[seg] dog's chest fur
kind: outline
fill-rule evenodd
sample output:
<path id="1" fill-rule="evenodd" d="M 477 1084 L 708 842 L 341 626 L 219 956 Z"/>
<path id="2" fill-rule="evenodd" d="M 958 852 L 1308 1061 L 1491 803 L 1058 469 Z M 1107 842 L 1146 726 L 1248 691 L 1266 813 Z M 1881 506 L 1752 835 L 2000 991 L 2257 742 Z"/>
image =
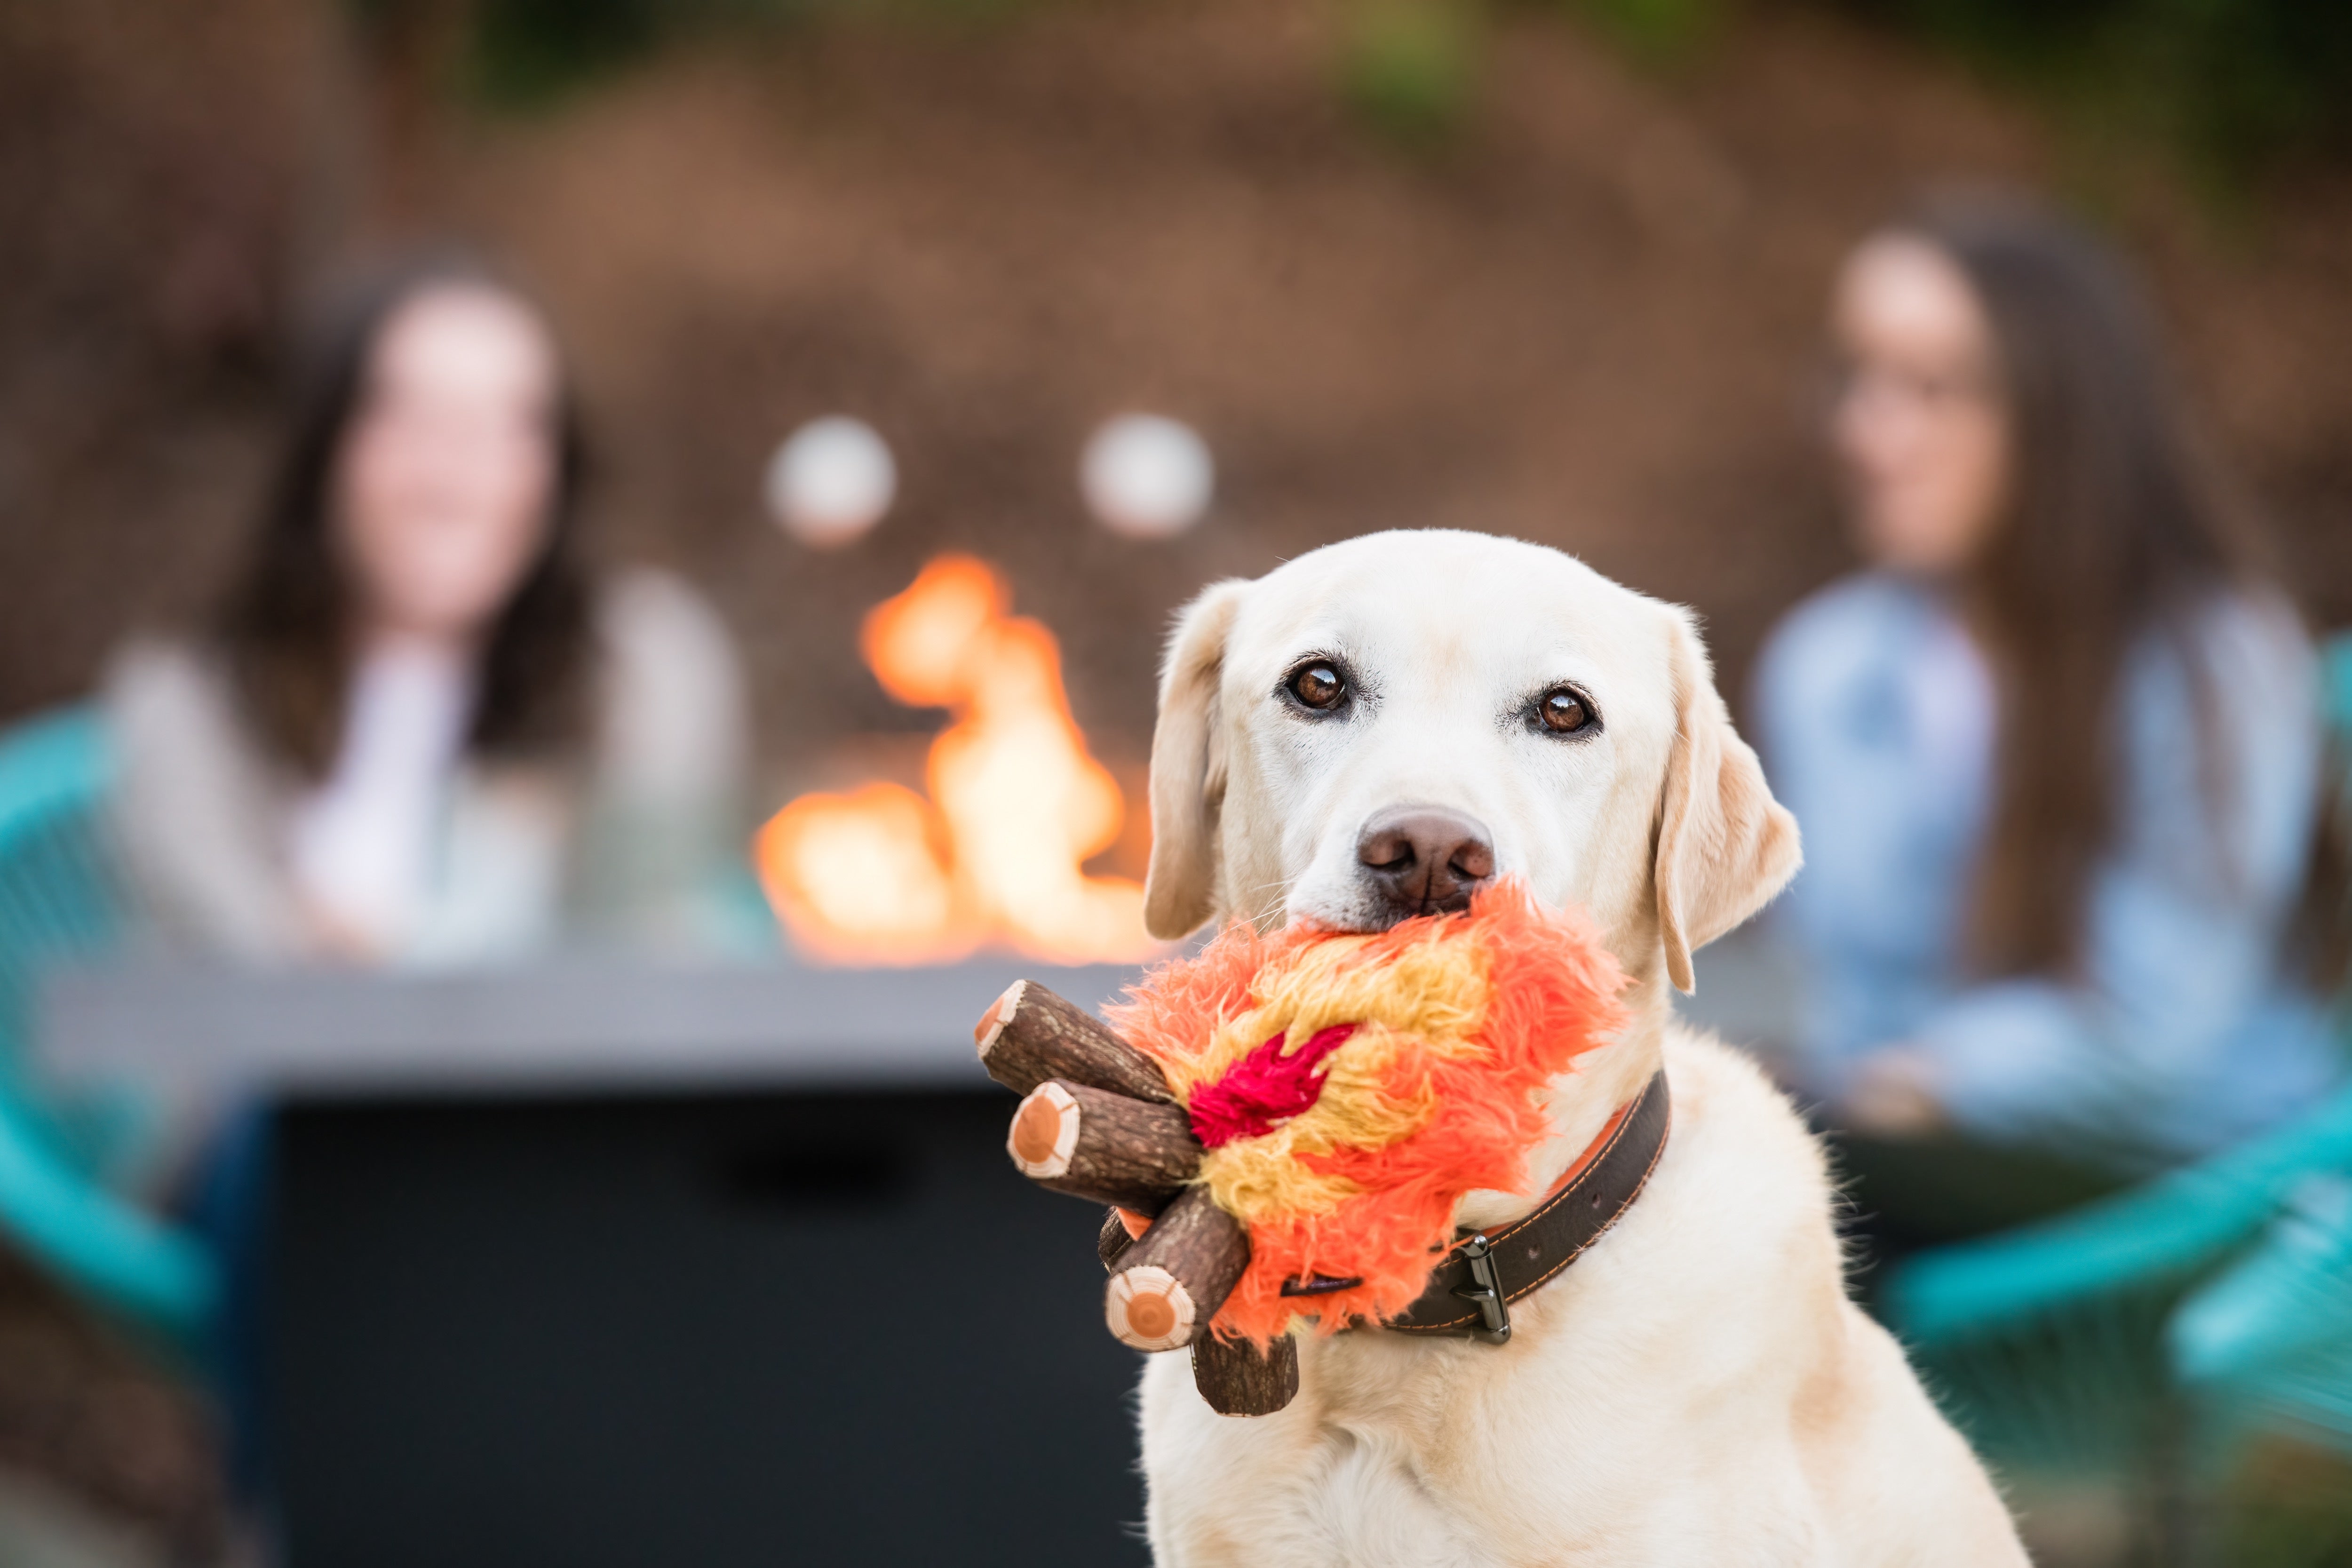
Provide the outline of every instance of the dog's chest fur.
<path id="1" fill-rule="evenodd" d="M 1308 1345 L 1302 1374 L 1316 1390 L 1259 1430 L 1234 1431 L 1224 1418 L 1169 1411 L 1163 1426 L 1155 1417 L 1187 1394 L 1178 1357 L 1157 1358 L 1146 1376 L 1147 1432 L 1160 1424 L 1164 1444 L 1147 1435 L 1145 1462 L 1152 1479 L 1155 1555 L 1162 1564 L 1328 1563 L 1494 1568 L 1501 1563 L 1427 1464 L 1446 1449 L 1442 1377 L 1402 1363 L 1413 1358 L 1352 1356 L 1349 1346 Z M 1370 1362 L 1394 1359 L 1397 1376 L 1376 1397 L 1332 1397 L 1340 1383 L 1360 1394 Z M 1443 1356 L 1451 1347 L 1415 1344 L 1402 1350 Z"/>
<path id="2" fill-rule="evenodd" d="M 1787 1137 L 1787 1116 L 1748 1069 L 1707 1046 L 1669 1050 L 1676 1128 L 1650 1189 L 1606 1241 L 1555 1282 L 1514 1307 L 1515 1338 L 1504 1347 L 1366 1332 L 1304 1342 L 1301 1397 L 1278 1415 L 1249 1420 L 1216 1416 L 1195 1396 L 1181 1355 L 1154 1357 L 1146 1369 L 1142 1414 L 1153 1544 L 1162 1568 L 1230 1564 L 1460 1565 L 1810 1561 L 1811 1523 L 1799 1507 L 1785 1415 L 1797 1374 L 1794 1365 L 1757 1364 L 1757 1340 L 1722 1331 L 1724 1316 L 1772 1317 L 1774 1307 L 1740 1300 L 1796 1229 L 1819 1229 L 1825 1195 L 1802 1182 L 1738 1182 L 1744 1136 Z M 1729 1193 L 1709 1206 L 1707 1188 Z"/>

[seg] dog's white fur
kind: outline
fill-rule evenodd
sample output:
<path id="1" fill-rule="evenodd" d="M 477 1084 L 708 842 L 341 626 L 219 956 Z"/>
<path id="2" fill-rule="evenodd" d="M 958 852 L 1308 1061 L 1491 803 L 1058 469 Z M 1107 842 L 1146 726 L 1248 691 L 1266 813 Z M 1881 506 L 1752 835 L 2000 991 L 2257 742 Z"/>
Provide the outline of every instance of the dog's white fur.
<path id="1" fill-rule="evenodd" d="M 1256 581 L 1214 584 L 1182 615 L 1165 665 L 1150 773 L 1155 838 L 1147 900 L 1153 930 L 1174 936 L 1217 917 L 1377 924 L 1355 849 L 1360 827 L 1376 811 L 1408 803 L 1465 812 L 1492 831 L 1498 872 L 1525 878 L 1544 901 L 1590 910 L 1628 974 L 1634 1025 L 1551 1087 L 1555 1137 L 1530 1164 L 1543 1191 L 1664 1061 L 1673 1091 L 1673 1134 L 1647 1190 L 1615 1228 L 1570 1269 L 1511 1309 L 1515 1335 L 1503 1348 L 1363 1331 L 1302 1340 L 1301 1394 L 1283 1413 L 1253 1420 L 1217 1416 L 1197 1396 L 1184 1354 L 1150 1358 L 1140 1399 L 1150 1541 L 1162 1568 L 1221 1565 L 1979 1564 L 2026 1562 L 2007 1512 L 1972 1454 L 1933 1407 L 1894 1342 L 1847 1300 L 1822 1153 L 1789 1104 L 1741 1056 L 1675 1023 L 1668 984 L 1690 985 L 1690 952 L 1755 912 L 1796 869 L 1798 833 L 1729 721 L 1688 615 L 1615 584 L 1564 553 L 1481 534 L 1433 531 L 1376 534 L 1314 552 Z M 1354 695 L 1346 712 L 1318 718 L 1282 695 L 1286 675 L 1312 655 L 1343 661 Z M 1529 721 L 1538 697 L 1562 681 L 1590 696 L 1599 728 L 1563 739 Z M 1483 1226 L 1527 1212 L 1526 1194 L 1473 1194 L 1459 1217 Z"/>

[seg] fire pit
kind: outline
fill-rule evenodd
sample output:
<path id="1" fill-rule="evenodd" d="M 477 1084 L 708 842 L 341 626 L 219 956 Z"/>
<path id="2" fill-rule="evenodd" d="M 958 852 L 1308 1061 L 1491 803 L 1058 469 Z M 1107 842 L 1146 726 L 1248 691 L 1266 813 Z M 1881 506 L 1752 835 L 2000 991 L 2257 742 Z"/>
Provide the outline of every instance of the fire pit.
<path id="1" fill-rule="evenodd" d="M 887 691 L 909 706 L 947 708 L 952 721 L 929 749 L 926 794 L 879 780 L 845 793 L 805 795 L 785 805 L 759 833 L 755 857 L 770 900 L 796 942 L 815 958 L 850 963 L 908 964 L 947 961 L 994 945 L 1055 963 L 1136 963 L 1159 950 L 1144 929 L 1142 887 L 1132 879 L 1087 876 L 1083 862 L 1118 838 L 1125 807 L 1117 782 L 1091 755 L 1067 705 L 1055 639 L 1040 622 L 1009 615 L 1009 595 L 996 573 L 971 557 L 947 555 L 931 562 L 907 590 L 877 605 L 866 619 L 861 651 Z"/>

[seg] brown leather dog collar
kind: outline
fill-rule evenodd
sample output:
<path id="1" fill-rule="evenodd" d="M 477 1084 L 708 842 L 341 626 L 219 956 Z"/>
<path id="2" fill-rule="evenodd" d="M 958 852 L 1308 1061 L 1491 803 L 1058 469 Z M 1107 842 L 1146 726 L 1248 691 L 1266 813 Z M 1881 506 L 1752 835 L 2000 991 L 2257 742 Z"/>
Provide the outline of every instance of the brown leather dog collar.
<path id="1" fill-rule="evenodd" d="M 1405 1311 L 1383 1325 L 1398 1332 L 1465 1337 L 1500 1345 L 1512 1332 L 1507 1306 L 1539 1288 L 1563 1270 L 1604 1234 L 1639 1196 L 1663 1152 L 1672 1120 L 1666 1075 L 1661 1068 L 1629 1106 L 1623 1108 L 1549 1195 L 1527 1216 L 1488 1232 L 1465 1231 L 1432 1275 L 1424 1291 Z"/>

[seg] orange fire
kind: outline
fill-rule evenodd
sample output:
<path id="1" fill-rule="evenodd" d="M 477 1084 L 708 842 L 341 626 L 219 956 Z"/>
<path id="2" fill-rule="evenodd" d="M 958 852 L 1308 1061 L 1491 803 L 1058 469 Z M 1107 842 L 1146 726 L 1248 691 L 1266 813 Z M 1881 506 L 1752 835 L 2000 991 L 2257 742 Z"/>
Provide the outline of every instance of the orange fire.
<path id="1" fill-rule="evenodd" d="M 1085 876 L 1082 862 L 1118 839 L 1125 808 L 1118 784 L 1091 756 L 1068 709 L 1055 637 L 1036 620 L 1010 616 L 1007 590 L 990 566 L 967 556 L 935 558 L 907 590 L 874 607 L 864 623 L 860 650 L 887 691 L 902 703 L 948 708 L 953 721 L 929 748 L 926 797 L 896 784 L 876 781 L 842 794 L 809 794 L 792 800 L 760 829 L 754 857 L 770 900 L 803 948 L 831 963 L 905 965 L 950 960 L 993 942 L 1053 962 L 1133 962 L 1157 950 L 1143 926 L 1141 885 L 1129 879 Z"/>

